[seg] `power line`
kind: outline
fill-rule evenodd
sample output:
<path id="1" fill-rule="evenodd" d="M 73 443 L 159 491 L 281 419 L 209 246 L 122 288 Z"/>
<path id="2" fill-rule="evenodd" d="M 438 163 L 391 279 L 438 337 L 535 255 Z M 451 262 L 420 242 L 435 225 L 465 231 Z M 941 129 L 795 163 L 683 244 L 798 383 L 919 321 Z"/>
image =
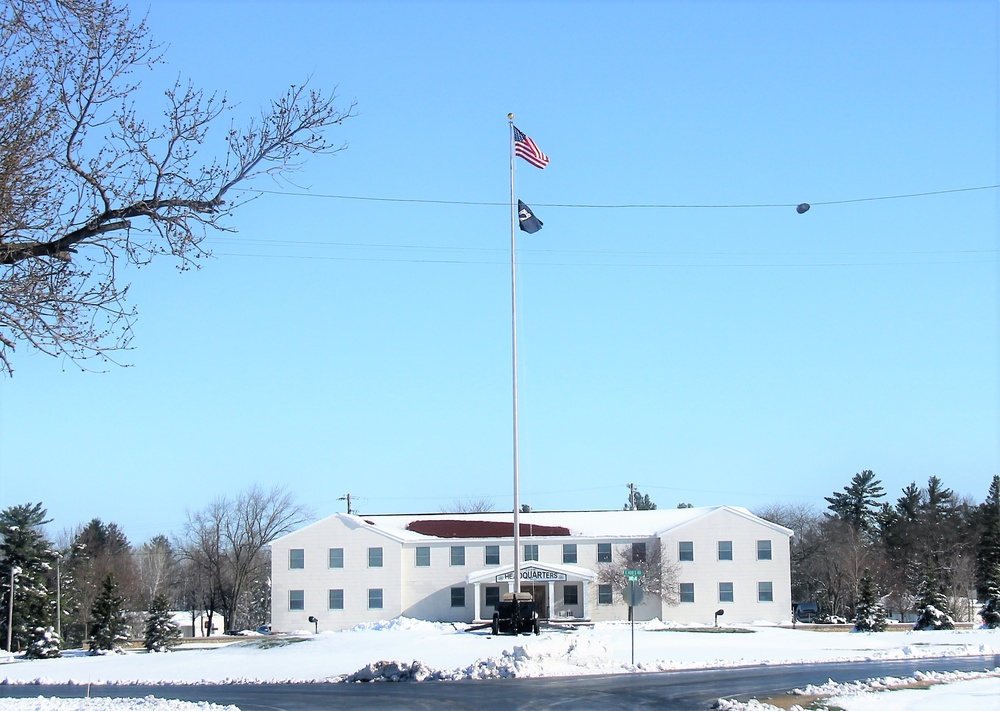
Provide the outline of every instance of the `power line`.
<path id="1" fill-rule="evenodd" d="M 537 207 L 549 207 L 587 209 L 742 209 L 765 208 L 793 208 L 803 203 L 692 204 L 648 203 L 622 204 L 548 203 L 533 203 Z M 509 202 L 473 201 L 384 197 L 284 191 L 264 190 L 246 190 L 260 194 L 266 194 L 327 199 L 403 203 L 503 207 L 509 207 Z M 836 205 L 865 202 L 903 199 L 995 189 L 1000 188 L 1000 184 L 989 185 L 912 193 L 833 200 L 810 201 L 809 205 Z"/>

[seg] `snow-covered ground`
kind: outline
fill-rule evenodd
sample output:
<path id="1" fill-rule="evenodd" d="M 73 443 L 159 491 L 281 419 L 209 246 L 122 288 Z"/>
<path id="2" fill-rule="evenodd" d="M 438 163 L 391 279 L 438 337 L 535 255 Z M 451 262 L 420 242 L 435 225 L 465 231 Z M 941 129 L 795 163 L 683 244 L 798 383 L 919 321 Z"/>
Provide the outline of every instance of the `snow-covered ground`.
<path id="1" fill-rule="evenodd" d="M 252 636 L 221 646 L 184 647 L 175 652 L 156 654 L 136 652 L 95 657 L 69 652 L 59 659 L 27 661 L 16 657 L 0 665 L 0 684 L 91 684 L 192 684 L 338 681 L 387 675 L 418 680 L 579 675 L 830 661 L 911 659 L 1000 653 L 1000 631 L 981 630 L 916 632 L 903 630 L 872 634 L 815 631 L 769 626 L 733 628 L 674 627 L 655 622 L 635 625 L 635 665 L 631 664 L 631 632 L 628 623 L 600 623 L 587 629 L 546 631 L 540 636 L 498 637 L 452 625 L 400 619 L 336 633 Z M 948 704 L 970 711 L 995 707 L 1000 694 L 1000 669 L 971 678 L 967 675 L 929 675 L 917 680 L 873 680 L 871 684 L 801 690 L 806 694 L 836 698 L 837 706 L 852 711 L 941 708 Z M 0 699 L 0 711 L 66 711 L 85 708 L 89 711 L 182 711 L 196 705 L 156 699 L 113 702 L 101 699 L 78 701 Z M 926 684 L 934 688 L 922 691 L 872 691 L 877 689 Z M 977 698 L 989 701 L 989 706 L 975 706 Z M 911 705 L 914 693 L 919 702 L 928 706 Z"/>

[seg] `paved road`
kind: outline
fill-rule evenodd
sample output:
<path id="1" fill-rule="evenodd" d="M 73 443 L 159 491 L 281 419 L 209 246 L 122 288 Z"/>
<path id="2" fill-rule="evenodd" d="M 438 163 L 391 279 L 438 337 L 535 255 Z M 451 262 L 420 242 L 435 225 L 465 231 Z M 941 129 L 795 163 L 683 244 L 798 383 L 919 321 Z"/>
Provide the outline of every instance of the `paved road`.
<path id="1" fill-rule="evenodd" d="M 979 670 L 1000 668 L 1000 655 L 976 657 L 903 661 L 774 666 L 657 673 L 609 675 L 585 677 L 418 683 L 254 685 L 190 686 L 108 686 L 89 688 L 90 696 L 115 697 L 157 697 L 238 705 L 243 711 L 315 711 L 321 709 L 362 709 L 366 711 L 495 709 L 574 710 L 655 709 L 669 711 L 692 711 L 709 708 L 721 696 L 743 698 L 772 696 L 807 684 L 913 674 L 917 671 Z M 87 686 L 0 686 L 0 698 L 50 696 L 77 698 L 87 695 Z"/>

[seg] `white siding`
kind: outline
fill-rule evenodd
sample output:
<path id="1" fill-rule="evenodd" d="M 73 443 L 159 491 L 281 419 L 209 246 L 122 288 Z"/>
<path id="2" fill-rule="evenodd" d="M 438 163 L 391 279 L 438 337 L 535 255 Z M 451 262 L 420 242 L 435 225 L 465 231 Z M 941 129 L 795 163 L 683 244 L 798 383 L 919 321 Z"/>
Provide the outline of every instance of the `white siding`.
<path id="1" fill-rule="evenodd" d="M 678 582 L 694 583 L 695 603 L 683 603 L 663 608 L 663 618 L 683 622 L 713 623 L 715 610 L 725 610 L 719 622 L 789 621 L 791 613 L 789 537 L 781 532 L 762 525 L 758 519 L 744 517 L 726 510 L 719 510 L 661 537 L 665 561 L 679 565 Z M 694 541 L 694 562 L 678 562 L 678 545 L 680 541 Z M 758 602 L 757 582 L 772 582 L 773 602 Z M 757 540 L 771 540 L 772 560 L 757 561 Z M 733 559 L 719 561 L 717 555 L 718 541 L 732 541 Z M 718 596 L 719 582 L 731 582 L 733 586 L 733 602 L 720 602 Z"/>
<path id="2" fill-rule="evenodd" d="M 403 616 L 434 621 L 472 622 L 476 614 L 476 586 L 465 582 L 470 574 L 511 565 L 514 559 L 511 538 L 451 539 L 416 534 L 401 525 L 402 517 L 370 517 L 371 524 L 352 516 L 334 515 L 272 542 L 272 627 L 277 633 L 313 629 L 308 616 L 316 616 L 320 630 L 339 630 L 370 622 Z M 741 508 L 715 507 L 678 514 L 675 526 L 670 511 L 643 518 L 643 512 L 632 512 L 629 521 L 651 522 L 646 529 L 660 527 L 646 535 L 594 535 L 602 520 L 621 524 L 621 512 L 570 512 L 564 519 L 587 524 L 588 535 L 522 536 L 520 544 L 537 544 L 539 565 L 563 566 L 563 544 L 572 542 L 577 548 L 576 567 L 597 572 L 598 544 L 611 543 L 614 559 L 633 542 L 644 541 L 650 553 L 659 541 L 664 561 L 676 564 L 679 541 L 693 541 L 696 560 L 679 563 L 678 581 L 695 585 L 695 602 L 667 606 L 650 594 L 635 611 L 636 620 L 658 619 L 711 624 L 716 610 L 725 609 L 724 623 L 781 622 L 790 619 L 789 531 L 753 516 Z M 616 593 L 613 605 L 598 604 L 598 581 L 565 581 L 548 588 L 553 618 L 585 615 L 592 620 L 627 620 L 628 609 Z M 329 548 L 344 548 L 344 568 L 329 569 L 328 560 Z M 328 590 L 343 589 L 344 610 L 329 610 Z M 721 540 L 732 541 L 733 560 L 717 561 L 717 543 Z M 578 584 L 579 598 L 577 605 L 566 605 L 563 599 L 564 584 Z M 485 566 L 486 545 L 500 545 L 500 566 Z M 289 590 L 303 590 L 304 610 L 288 610 Z M 383 593 L 383 608 L 368 609 L 368 589 L 379 588 Z M 719 603 L 718 583 L 732 582 L 734 602 Z M 757 540 L 771 540 L 772 559 L 757 561 Z M 772 582 L 773 602 L 758 602 L 758 582 Z M 289 569 L 289 549 L 304 550 L 304 568 Z M 383 567 L 369 568 L 368 548 L 382 547 Z M 416 547 L 430 548 L 430 567 L 416 567 Z M 465 565 L 451 565 L 451 546 L 465 546 Z M 465 589 L 465 607 L 451 607 L 453 586 Z M 563 514 L 552 512 L 538 522 L 557 526 Z M 485 587 L 498 585 L 505 593 L 507 584 L 483 581 L 479 588 L 480 602 L 485 598 Z M 488 619 L 493 611 L 480 603 L 480 617 Z M 451 515 L 472 521 L 475 515 Z M 412 518 L 435 518 L 434 514 Z"/>

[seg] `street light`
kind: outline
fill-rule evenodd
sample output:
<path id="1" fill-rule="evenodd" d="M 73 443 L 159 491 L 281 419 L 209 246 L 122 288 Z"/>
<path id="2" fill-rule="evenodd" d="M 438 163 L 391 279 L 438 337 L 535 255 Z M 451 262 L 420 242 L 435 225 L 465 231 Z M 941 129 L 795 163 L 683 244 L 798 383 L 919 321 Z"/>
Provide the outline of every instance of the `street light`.
<path id="1" fill-rule="evenodd" d="M 56 604 L 57 608 L 56 625 L 56 634 L 59 640 L 59 644 L 62 645 L 61 624 L 62 611 L 61 608 L 61 594 L 60 565 L 63 557 L 61 553 L 57 551 L 55 552 L 56 572 Z"/>
<path id="2" fill-rule="evenodd" d="M 724 609 L 720 609 L 715 612 L 714 624 L 716 628 L 717 626 L 718 628 L 718 617 L 724 615 L 725 611 Z"/>
<path id="3" fill-rule="evenodd" d="M 16 566 L 12 566 L 10 572 L 10 582 L 9 605 L 7 631 L 7 642 L 6 647 L 8 652 L 12 652 L 12 628 L 13 618 L 14 592 L 15 576 L 21 573 L 21 569 Z"/>
<path id="4" fill-rule="evenodd" d="M 318 619 L 314 616 L 309 616 L 308 619 L 309 622 L 314 623 L 314 630 L 317 635 L 318 633 Z"/>

